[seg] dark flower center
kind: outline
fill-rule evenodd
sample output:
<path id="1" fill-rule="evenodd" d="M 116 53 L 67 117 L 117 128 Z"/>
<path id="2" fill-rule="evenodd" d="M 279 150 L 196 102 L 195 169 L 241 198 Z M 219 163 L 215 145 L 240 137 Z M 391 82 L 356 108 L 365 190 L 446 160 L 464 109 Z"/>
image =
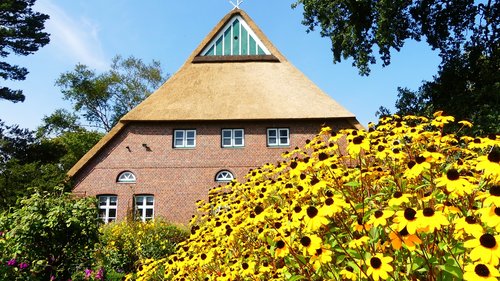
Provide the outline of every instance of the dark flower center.
<path id="1" fill-rule="evenodd" d="M 313 177 L 311 180 L 310 184 L 313 185 L 314 185 L 320 182 L 320 181 L 317 177 Z"/>
<path id="2" fill-rule="evenodd" d="M 274 227 L 277 229 L 281 228 L 282 224 L 279 222 L 275 222 Z"/>
<path id="3" fill-rule="evenodd" d="M 377 210 L 374 215 L 375 215 L 376 218 L 379 218 L 383 216 L 383 211 L 379 210 Z"/>
<path id="4" fill-rule="evenodd" d="M 451 169 L 447 171 L 447 176 L 448 180 L 455 181 L 453 180 L 458 180 L 460 176 L 457 170 L 455 169 Z"/>
<path id="5" fill-rule="evenodd" d="M 377 149 L 380 153 L 381 152 L 385 150 L 385 147 L 383 145 L 379 145 Z"/>
<path id="6" fill-rule="evenodd" d="M 488 160 L 491 162 L 496 163 L 500 162 L 500 150 L 498 149 L 493 149 L 488 155 Z"/>
<path id="7" fill-rule="evenodd" d="M 500 186 L 496 185 L 494 187 L 493 185 L 490 189 L 490 194 L 494 196 L 500 196 Z"/>
<path id="8" fill-rule="evenodd" d="M 404 217 L 408 220 L 410 221 L 415 219 L 416 211 L 414 209 L 410 208 L 406 208 L 404 212 Z"/>
<path id="9" fill-rule="evenodd" d="M 316 250 L 316 255 L 318 256 L 322 254 L 322 249 L 320 248 Z"/>
<path id="10" fill-rule="evenodd" d="M 243 269 L 245 270 L 249 268 L 249 265 L 247 263 L 243 263 L 242 266 Z"/>
<path id="11" fill-rule="evenodd" d="M 325 201 L 325 205 L 329 206 L 333 204 L 334 202 L 335 201 L 331 198 L 327 198 Z"/>
<path id="12" fill-rule="evenodd" d="M 487 266 L 483 264 L 477 264 L 475 268 L 475 273 L 479 276 L 484 277 L 488 277 L 490 274 L 490 272 Z"/>
<path id="13" fill-rule="evenodd" d="M 350 272 L 353 272 L 354 270 L 351 266 L 347 266 L 345 269 Z"/>
<path id="14" fill-rule="evenodd" d="M 300 239 L 300 243 L 305 247 L 308 247 L 311 243 L 311 239 L 307 236 L 305 236 Z"/>
<path id="15" fill-rule="evenodd" d="M 409 161 L 407 165 L 409 169 L 410 169 L 416 165 L 416 162 L 412 160 L 410 161 Z"/>
<path id="16" fill-rule="evenodd" d="M 423 213 L 424 216 L 428 217 L 432 217 L 435 213 L 435 211 L 431 208 L 424 208 Z"/>
<path id="17" fill-rule="evenodd" d="M 204 260 L 207 258 L 207 255 L 203 253 L 203 255 L 202 253 L 200 257 L 203 261 Z"/>
<path id="18" fill-rule="evenodd" d="M 298 163 L 294 161 L 295 162 L 291 162 L 290 166 L 293 170 L 294 169 L 297 167 Z"/>
<path id="19" fill-rule="evenodd" d="M 360 136 L 358 136 L 353 139 L 353 143 L 357 145 L 361 144 L 364 138 L 365 137 Z"/>
<path id="20" fill-rule="evenodd" d="M 425 163 L 426 158 L 420 155 L 416 157 L 415 161 L 419 164 L 423 163 L 424 161 Z"/>
<path id="21" fill-rule="evenodd" d="M 497 216 L 500 216 L 500 207 L 496 207 L 494 211 Z"/>
<path id="22" fill-rule="evenodd" d="M 483 234 L 480 238 L 480 243 L 483 247 L 491 249 L 495 247 L 496 245 L 496 241 L 494 236 L 490 234 Z"/>
<path id="23" fill-rule="evenodd" d="M 277 240 L 276 247 L 279 249 L 283 249 L 285 246 L 285 242 L 281 240 L 279 240 L 278 242 Z"/>
<path id="24" fill-rule="evenodd" d="M 379 269 L 381 267 L 382 263 L 382 261 L 377 257 L 372 257 L 370 260 L 370 265 L 375 269 Z"/>
<path id="25" fill-rule="evenodd" d="M 409 231 L 408 233 L 407 228 L 406 226 L 399 232 L 400 236 L 406 237 L 405 236 L 409 235 Z"/>
<path id="26" fill-rule="evenodd" d="M 320 161 L 324 161 L 324 160 L 328 159 L 329 155 L 323 152 L 319 154 L 318 158 Z"/>
<path id="27" fill-rule="evenodd" d="M 394 193 L 393 196 L 394 198 L 398 198 L 402 197 L 403 194 L 401 194 L 403 193 L 398 191 Z"/>
<path id="28" fill-rule="evenodd" d="M 302 211 L 300 210 L 302 210 L 300 206 L 295 206 L 294 209 L 295 212 L 298 213 Z"/>
<path id="29" fill-rule="evenodd" d="M 472 216 L 467 216 L 465 219 L 465 221 L 469 224 L 474 224 L 476 223 L 476 219 Z"/>
<path id="30" fill-rule="evenodd" d="M 313 218 L 318 214 L 318 209 L 313 206 L 309 206 L 307 209 L 307 213 L 308 217 Z"/>
<path id="31" fill-rule="evenodd" d="M 327 190 L 325 193 L 326 196 L 329 197 L 333 197 L 334 194 L 333 193 L 331 190 Z"/>
<path id="32" fill-rule="evenodd" d="M 392 150 L 394 154 L 398 154 L 400 151 L 400 150 L 396 148 Z"/>
<path id="33" fill-rule="evenodd" d="M 262 210 L 264 210 L 262 206 L 259 205 L 255 207 L 254 210 L 256 214 L 257 215 L 258 215 L 264 211 Z"/>
<path id="34" fill-rule="evenodd" d="M 479 144 L 481 143 L 481 139 L 477 138 L 475 138 L 474 141 L 474 143 Z"/>

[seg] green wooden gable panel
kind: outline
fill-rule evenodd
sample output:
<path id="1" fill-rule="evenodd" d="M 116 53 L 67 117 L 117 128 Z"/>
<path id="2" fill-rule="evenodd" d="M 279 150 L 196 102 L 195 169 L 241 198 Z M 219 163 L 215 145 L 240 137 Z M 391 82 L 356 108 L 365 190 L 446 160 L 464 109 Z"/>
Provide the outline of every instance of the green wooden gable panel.
<path id="1" fill-rule="evenodd" d="M 270 55 L 270 53 L 244 20 L 238 15 L 236 15 L 228 21 L 224 27 L 204 49 L 201 53 L 201 56 L 234 56 L 257 55 Z"/>

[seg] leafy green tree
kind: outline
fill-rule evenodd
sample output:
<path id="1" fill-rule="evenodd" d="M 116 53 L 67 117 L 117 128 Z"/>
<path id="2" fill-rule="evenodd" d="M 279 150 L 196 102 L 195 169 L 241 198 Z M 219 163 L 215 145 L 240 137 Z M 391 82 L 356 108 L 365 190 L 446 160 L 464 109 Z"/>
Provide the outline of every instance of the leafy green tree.
<path id="1" fill-rule="evenodd" d="M 5 58 L 11 53 L 24 56 L 34 53 L 40 48 L 49 43 L 49 34 L 43 31 L 45 22 L 50 16 L 33 11 L 32 8 L 36 0 L 2 0 L 0 3 L 0 57 Z M 25 68 L 10 64 L 4 61 L 0 61 L 0 77 L 5 80 L 24 80 L 29 71 Z M 5 99 L 14 102 L 24 101 L 25 97 L 21 90 L 13 90 L 7 87 L 0 87 L 0 99 Z"/>
<path id="2" fill-rule="evenodd" d="M 0 279 L 5 280 L 69 280 L 74 273 L 90 267 L 94 245 L 98 242 L 100 221 L 98 217 L 96 198 L 75 199 L 71 194 L 59 192 L 57 193 L 35 193 L 27 199 L 23 199 L 19 208 L 14 209 L 0 216 L 0 227 L 4 241 L 2 243 L 3 250 L 0 256 L 3 265 L 10 261 L 19 264 L 24 263 L 26 267 L 22 270 L 0 271 Z"/>
<path id="3" fill-rule="evenodd" d="M 114 126 L 123 115 L 137 105 L 161 85 L 167 79 L 163 76 L 161 67 L 159 61 L 154 61 L 150 64 L 145 64 L 142 60 L 132 57 L 124 59 L 120 56 L 117 56 L 113 59 L 110 71 L 99 74 L 92 70 L 87 65 L 78 64 L 73 71 L 62 73 L 56 83 L 61 89 L 65 99 L 72 102 L 74 110 L 82 115 L 83 118 L 93 126 L 108 131 Z"/>

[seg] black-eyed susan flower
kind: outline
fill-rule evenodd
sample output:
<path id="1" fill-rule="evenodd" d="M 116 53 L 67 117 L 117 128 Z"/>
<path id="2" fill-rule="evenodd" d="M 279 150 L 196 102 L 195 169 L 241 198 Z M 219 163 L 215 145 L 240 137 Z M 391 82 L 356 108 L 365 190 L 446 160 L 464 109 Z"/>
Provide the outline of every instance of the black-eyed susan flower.
<path id="1" fill-rule="evenodd" d="M 499 181 L 500 179 L 500 150 L 498 147 L 494 147 L 491 151 L 487 156 L 482 156 L 478 158 L 478 163 L 476 167 L 476 169 L 477 169 L 484 172 L 484 174 L 487 178 L 491 178 L 495 181 Z"/>
<path id="2" fill-rule="evenodd" d="M 473 264 L 469 264 L 465 267 L 465 271 L 463 277 L 465 281 L 482 281 L 480 280 L 489 281 L 497 281 L 500 276 L 498 269 L 488 264 L 480 263 L 477 263 Z"/>
<path id="3" fill-rule="evenodd" d="M 483 199 L 484 197 L 483 206 L 492 206 L 490 205 L 499 206 L 500 208 L 500 185 L 493 185 L 489 190 L 489 194 L 485 194 L 484 196 L 478 196 L 477 199 Z"/>
<path id="4" fill-rule="evenodd" d="M 242 262 L 241 263 L 241 267 L 239 272 L 240 274 L 240 276 L 254 276 L 256 263 L 255 261 L 244 261 Z"/>
<path id="5" fill-rule="evenodd" d="M 439 128 L 442 128 L 444 125 L 455 121 L 455 118 L 452 116 L 443 116 L 443 111 L 437 111 L 439 112 L 435 112 L 434 115 L 435 118 L 431 121 L 431 125 L 435 126 Z"/>
<path id="6" fill-rule="evenodd" d="M 361 248 L 362 248 L 362 246 L 367 244 L 369 240 L 369 237 L 367 236 L 361 236 L 363 237 L 356 238 L 352 238 L 350 242 L 348 243 L 348 247 L 352 249 Z"/>
<path id="7" fill-rule="evenodd" d="M 275 241 L 275 256 L 278 257 L 283 257 L 289 254 L 289 249 L 288 245 L 289 245 L 285 239 L 281 238 L 276 238 Z"/>
<path id="8" fill-rule="evenodd" d="M 306 214 L 304 217 L 304 223 L 308 231 L 315 231 L 322 227 L 322 226 L 327 225 L 329 221 L 328 220 L 324 215 L 323 213 L 320 213 L 318 209 L 314 206 L 309 206 L 306 210 Z"/>
<path id="9" fill-rule="evenodd" d="M 471 260 L 474 261 L 480 260 L 482 263 L 486 263 L 495 266 L 499 265 L 500 252 L 500 248 L 499 244 L 500 240 L 500 235 L 494 236 L 491 234 L 487 233 L 483 234 L 479 237 L 469 240 L 464 243 L 464 247 L 468 248 L 472 248 L 470 255 Z"/>
<path id="10" fill-rule="evenodd" d="M 308 254 L 312 256 L 313 255 L 315 254 L 317 249 L 321 248 L 322 244 L 322 239 L 316 235 L 305 235 L 300 239 L 300 243 L 303 249 L 303 253 L 304 255 Z"/>
<path id="11" fill-rule="evenodd" d="M 325 198 L 321 207 L 319 211 L 320 215 L 324 217 L 332 217 L 336 214 L 341 212 L 343 209 L 349 207 L 349 206 L 342 197 L 341 195 L 336 195 Z"/>
<path id="12" fill-rule="evenodd" d="M 404 172 L 404 176 L 405 176 L 409 179 L 414 179 L 421 175 L 423 172 L 429 170 L 431 167 L 430 163 L 426 161 L 426 157 L 420 155 L 415 158 L 415 160 L 411 160 L 407 163 L 408 169 Z"/>
<path id="13" fill-rule="evenodd" d="M 346 267 L 340 271 L 340 274 L 344 280 L 348 280 L 355 281 L 358 279 L 358 275 L 351 266 L 348 266 Z"/>
<path id="14" fill-rule="evenodd" d="M 396 212 L 396 216 L 393 220 L 398 226 L 398 231 L 402 230 L 406 227 L 409 234 L 415 234 L 416 231 L 419 225 L 418 226 L 418 221 L 416 217 L 417 212 L 412 208 L 407 208 L 403 211 L 400 211 Z"/>
<path id="15" fill-rule="evenodd" d="M 393 257 L 386 257 L 382 255 L 384 254 L 378 253 L 376 255 L 371 257 L 366 260 L 366 264 L 368 265 L 367 273 L 370 277 L 370 274 L 374 280 L 377 281 L 380 279 L 385 280 L 389 277 L 389 273 L 393 271 L 393 268 L 389 263 L 393 261 Z"/>
<path id="16" fill-rule="evenodd" d="M 363 222 L 362 218 L 357 218 L 356 221 L 355 219 L 351 225 L 351 229 L 352 227 L 353 231 L 359 232 L 363 232 L 364 230 L 368 231 L 371 229 L 371 225 L 367 224 L 368 223 L 363 223 Z"/>
<path id="17" fill-rule="evenodd" d="M 410 201 L 408 200 L 412 197 L 410 194 L 406 194 L 399 191 L 396 191 L 393 195 L 393 197 L 388 201 L 388 205 L 391 206 L 398 206 L 404 203 L 409 203 Z"/>
<path id="18" fill-rule="evenodd" d="M 313 265 L 314 270 L 318 270 L 323 264 L 326 264 L 332 261 L 332 251 L 327 247 L 324 246 L 317 249 L 316 250 L 315 254 L 310 258 L 309 263 Z"/>
<path id="19" fill-rule="evenodd" d="M 477 211 L 481 216 L 481 221 L 490 227 L 495 228 L 497 232 L 500 232 L 500 207 L 495 207 L 497 206 L 493 205 L 492 206 L 484 208 L 481 209 Z"/>
<path id="20" fill-rule="evenodd" d="M 395 212 L 390 210 L 376 210 L 370 217 L 366 224 L 368 224 L 372 225 L 374 227 L 381 226 L 385 226 L 387 223 L 387 219 L 393 216 Z"/>
<path id="21" fill-rule="evenodd" d="M 353 137 L 352 138 L 347 147 L 347 150 L 351 156 L 356 157 L 362 152 L 360 151 L 369 151 L 370 147 L 370 144 L 368 139 L 363 135 L 357 135 Z"/>
<path id="22" fill-rule="evenodd" d="M 415 234 L 409 234 L 406 227 L 399 231 L 400 232 L 391 231 L 389 234 L 389 239 L 390 237 L 392 247 L 396 250 L 400 250 L 403 244 L 411 251 L 415 250 L 416 246 L 417 245 L 422 243 L 421 239 Z"/>
<path id="23" fill-rule="evenodd" d="M 459 196 L 464 196 L 464 194 L 471 194 L 474 187 L 468 180 L 461 176 L 457 170 L 452 168 L 447 171 L 446 174 L 435 180 L 436 186 L 441 187 L 446 187 L 447 192 L 455 194 Z"/>
<path id="24" fill-rule="evenodd" d="M 454 235 L 455 239 L 463 239 L 465 233 L 469 236 L 479 237 L 484 233 L 484 229 L 483 228 L 477 221 L 474 216 L 468 216 L 466 217 L 462 217 L 454 220 L 453 223 L 455 227 L 455 230 Z"/>
<path id="25" fill-rule="evenodd" d="M 428 232 L 434 232 L 435 229 L 440 230 L 442 226 L 449 225 L 449 220 L 445 217 L 441 211 L 435 211 L 432 207 L 427 207 L 422 210 L 418 211 L 416 216 L 418 221 L 419 231 Z"/>

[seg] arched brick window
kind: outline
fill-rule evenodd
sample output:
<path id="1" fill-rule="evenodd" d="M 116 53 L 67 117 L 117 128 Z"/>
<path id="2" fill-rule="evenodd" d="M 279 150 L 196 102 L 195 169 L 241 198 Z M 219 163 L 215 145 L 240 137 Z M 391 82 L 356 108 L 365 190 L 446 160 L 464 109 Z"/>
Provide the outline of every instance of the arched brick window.
<path id="1" fill-rule="evenodd" d="M 136 181 L 136 177 L 132 172 L 128 171 L 123 171 L 125 172 L 120 173 L 117 178 L 117 182 L 120 183 L 135 183 Z"/>
<path id="2" fill-rule="evenodd" d="M 230 171 L 226 170 L 221 170 L 216 174 L 215 179 L 216 182 L 229 182 L 233 180 L 234 178 L 233 174 Z"/>

